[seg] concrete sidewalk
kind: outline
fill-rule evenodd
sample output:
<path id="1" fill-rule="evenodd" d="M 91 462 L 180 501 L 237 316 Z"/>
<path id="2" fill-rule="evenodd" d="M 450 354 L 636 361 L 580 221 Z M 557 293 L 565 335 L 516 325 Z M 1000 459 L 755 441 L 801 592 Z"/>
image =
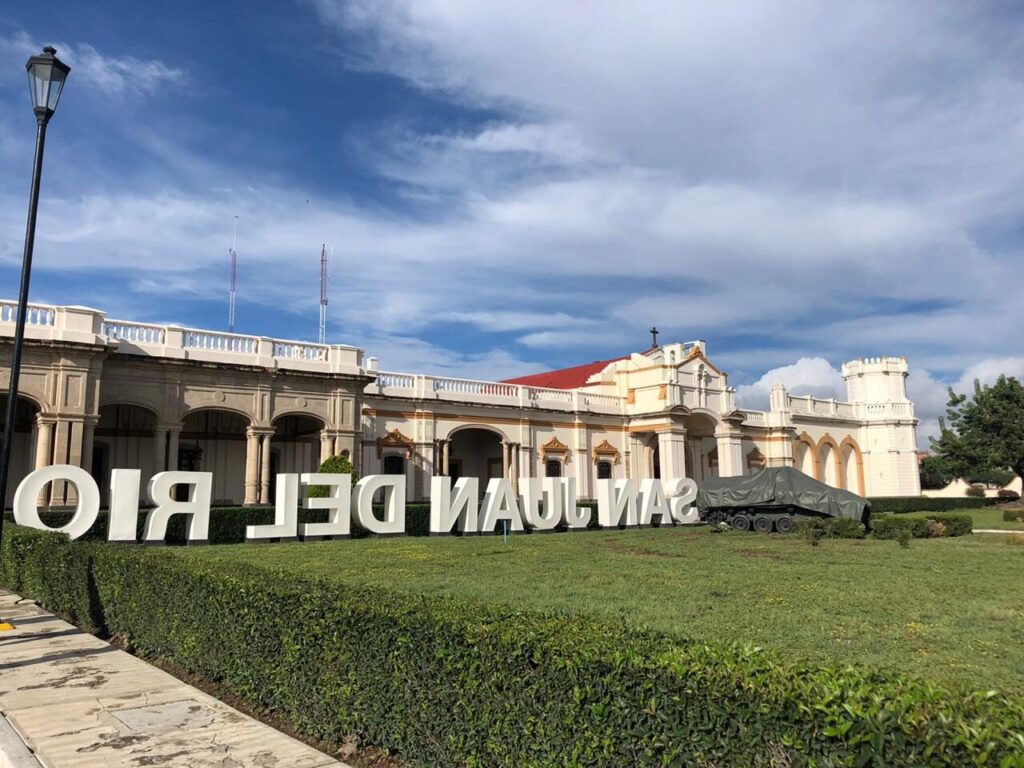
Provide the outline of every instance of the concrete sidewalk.
<path id="1" fill-rule="evenodd" d="M 16 625 L 13 631 L 0 631 L 0 712 L 31 752 L 27 755 L 0 717 L 0 768 L 31 768 L 39 764 L 46 768 L 154 766 L 201 768 L 347 768 L 342 763 L 238 711 L 166 673 L 58 619 L 32 603 L 18 603 L 18 596 L 0 590 L 0 616 Z"/>

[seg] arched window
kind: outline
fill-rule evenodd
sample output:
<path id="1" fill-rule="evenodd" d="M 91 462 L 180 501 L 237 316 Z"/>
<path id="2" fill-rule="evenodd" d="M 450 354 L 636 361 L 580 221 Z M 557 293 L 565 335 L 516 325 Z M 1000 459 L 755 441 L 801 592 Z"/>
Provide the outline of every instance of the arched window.
<path id="1" fill-rule="evenodd" d="M 612 479 L 612 463 L 609 461 L 602 460 L 597 462 L 597 479 Z"/>
<path id="2" fill-rule="evenodd" d="M 391 454 L 383 456 L 383 474 L 388 475 L 405 475 L 405 459 L 399 455 Z"/>
<path id="3" fill-rule="evenodd" d="M 561 461 L 554 459 L 549 459 L 545 461 L 545 477 L 562 477 L 562 470 Z"/>

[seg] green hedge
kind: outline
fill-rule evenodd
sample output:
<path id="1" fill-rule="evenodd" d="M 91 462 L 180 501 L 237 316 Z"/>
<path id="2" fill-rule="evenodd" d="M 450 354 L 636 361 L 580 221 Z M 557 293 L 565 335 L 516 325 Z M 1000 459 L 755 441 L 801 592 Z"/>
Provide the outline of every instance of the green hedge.
<path id="1" fill-rule="evenodd" d="M 1024 508 L 1012 508 L 1008 509 L 1003 509 L 1002 518 L 1004 521 L 1011 522 L 1020 520 L 1024 520 Z"/>
<path id="2" fill-rule="evenodd" d="M 923 511 L 928 512 L 941 512 L 961 509 L 980 508 L 1004 501 L 996 498 L 934 498 L 917 496 L 915 497 L 875 497 L 870 499 L 872 513 L 902 513 Z"/>
<path id="3" fill-rule="evenodd" d="M 889 515 L 871 516 L 870 523 L 873 537 L 879 539 L 898 539 L 901 530 L 909 530 L 911 538 L 929 538 L 931 533 L 929 521 L 941 522 L 945 529 L 943 535 L 947 537 L 953 537 L 972 534 L 973 528 L 973 521 L 970 515 L 960 514 L 938 513 L 919 518 L 897 517 Z"/>
<path id="4" fill-rule="evenodd" d="M 810 529 L 816 529 L 821 531 L 819 538 L 850 539 L 863 539 L 867 534 L 865 527 L 860 521 L 840 518 L 796 518 L 792 532 L 811 538 Z"/>
<path id="5" fill-rule="evenodd" d="M 699 643 L 573 616 L 533 613 L 365 588 L 182 557 L 169 550 L 86 542 L 11 526 L 0 550 L 0 574 L 5 584 L 84 625 L 124 637 L 134 652 L 166 659 L 225 688 L 257 711 L 268 713 L 306 737 L 336 745 L 353 733 L 365 743 L 396 750 L 414 765 L 516 768 L 547 766 L 887 766 L 1024 766 L 1024 701 L 1016 696 L 936 687 L 889 673 L 788 664 L 762 650 Z"/>

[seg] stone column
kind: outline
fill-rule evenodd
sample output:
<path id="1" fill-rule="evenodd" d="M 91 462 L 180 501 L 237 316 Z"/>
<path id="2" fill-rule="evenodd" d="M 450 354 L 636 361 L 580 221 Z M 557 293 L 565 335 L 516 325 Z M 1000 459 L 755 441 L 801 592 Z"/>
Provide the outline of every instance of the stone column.
<path id="1" fill-rule="evenodd" d="M 177 471 L 179 466 L 179 441 L 182 428 L 179 424 L 168 428 L 168 443 L 166 463 L 167 470 L 173 471 Z"/>
<path id="2" fill-rule="evenodd" d="M 332 456 L 334 438 L 324 429 L 320 434 L 320 463 L 322 463 Z"/>
<path id="3" fill-rule="evenodd" d="M 443 441 L 442 472 L 443 476 L 449 476 L 450 462 L 450 440 L 447 439 Z"/>
<path id="4" fill-rule="evenodd" d="M 246 430 L 247 441 L 245 487 L 244 505 L 255 505 L 258 501 L 258 492 L 259 440 L 259 436 L 250 428 Z"/>
<path id="5" fill-rule="evenodd" d="M 96 420 L 92 418 L 87 418 L 83 424 L 81 458 L 81 467 L 87 472 L 91 474 L 93 463 L 93 451 Z"/>
<path id="6" fill-rule="evenodd" d="M 683 429 L 678 428 L 658 433 L 658 443 L 661 480 L 665 480 L 686 477 L 685 441 L 686 433 Z"/>
<path id="7" fill-rule="evenodd" d="M 519 448 L 518 444 L 510 444 L 511 462 L 511 472 L 513 489 L 518 493 L 519 469 L 520 463 Z"/>
<path id="8" fill-rule="evenodd" d="M 270 503 L 270 479 L 271 437 L 272 433 L 269 432 L 262 434 L 260 456 L 260 485 L 259 500 L 261 504 L 265 505 Z"/>
<path id="9" fill-rule="evenodd" d="M 531 453 L 532 454 L 531 446 L 520 445 L 519 449 L 520 457 L 519 475 L 523 477 L 534 477 Z"/>
<path id="10" fill-rule="evenodd" d="M 510 478 L 510 449 L 511 447 L 509 441 L 501 440 L 502 454 L 502 464 L 503 468 L 502 473 L 502 477 L 507 480 Z"/>
<path id="11" fill-rule="evenodd" d="M 37 416 L 37 436 L 35 462 L 35 469 L 40 469 L 51 464 L 53 434 L 54 428 L 54 422 L 50 419 L 45 419 L 41 416 Z"/>
<path id="12" fill-rule="evenodd" d="M 715 434 L 717 443 L 719 477 L 726 477 L 740 476 L 745 474 L 743 463 L 741 434 L 738 430 L 727 427 L 717 429 Z"/>
<path id="13" fill-rule="evenodd" d="M 167 442 L 168 428 L 161 426 L 157 426 L 154 432 L 154 474 L 159 473 L 167 469 Z"/>

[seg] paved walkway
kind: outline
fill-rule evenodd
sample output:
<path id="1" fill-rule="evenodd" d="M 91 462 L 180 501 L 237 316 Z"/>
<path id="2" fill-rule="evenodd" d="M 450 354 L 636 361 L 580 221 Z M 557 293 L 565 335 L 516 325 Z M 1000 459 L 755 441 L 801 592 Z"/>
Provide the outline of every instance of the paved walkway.
<path id="1" fill-rule="evenodd" d="M 15 630 L 0 631 L 0 721 L 0 767 L 33 768 L 40 765 L 45 768 L 155 766 L 190 768 L 347 768 L 342 763 L 238 711 L 166 673 L 58 619 L 32 603 L 20 603 L 17 595 L 0 590 L 0 616 L 14 624 Z M 19 740 L 32 751 L 27 756 Z"/>

